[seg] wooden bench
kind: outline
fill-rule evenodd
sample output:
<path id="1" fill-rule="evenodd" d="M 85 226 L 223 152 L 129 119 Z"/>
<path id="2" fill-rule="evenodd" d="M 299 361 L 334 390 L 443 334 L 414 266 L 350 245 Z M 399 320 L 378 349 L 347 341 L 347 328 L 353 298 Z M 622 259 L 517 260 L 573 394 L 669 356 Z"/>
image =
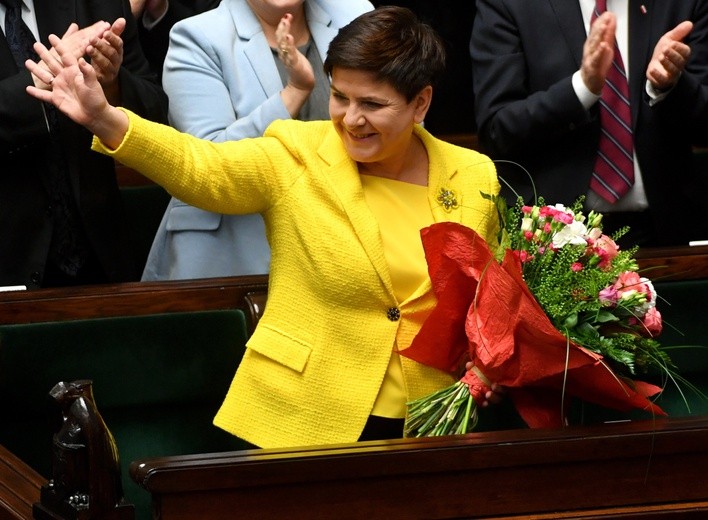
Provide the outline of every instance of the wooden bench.
<path id="1" fill-rule="evenodd" d="M 132 478 L 151 494 L 155 517 L 166 520 L 275 518 L 308 519 L 313 518 L 370 519 L 453 518 L 541 519 L 574 518 L 671 519 L 708 517 L 708 492 L 704 468 L 708 466 L 708 402 L 697 394 L 688 395 L 692 409 L 687 409 L 680 396 L 666 388 L 661 405 L 677 417 L 570 427 L 562 430 L 514 430 L 475 433 L 458 437 L 398 440 L 280 450 L 256 450 L 135 460 L 130 469 Z M 639 261 L 642 272 L 654 280 L 660 295 L 664 294 L 671 306 L 660 303 L 666 318 L 685 331 L 665 334 L 671 344 L 708 345 L 705 314 L 708 297 L 708 247 L 692 247 L 642 251 Z M 677 356 L 683 374 L 708 394 L 708 350 L 692 348 Z"/>
<path id="2" fill-rule="evenodd" d="M 388 520 L 485 518 L 508 519 L 612 518 L 617 519 L 702 519 L 708 517 L 708 488 L 704 471 L 708 464 L 708 418 L 695 418 L 568 428 L 561 430 L 517 430 L 471 434 L 454 437 L 394 440 L 282 450 L 269 449 L 134 461 L 130 475 L 152 494 L 155 518 L 166 520 L 282 518 L 307 520 L 315 518 Z"/>
<path id="3" fill-rule="evenodd" d="M 149 497 L 128 478 L 128 464 L 135 459 L 159 454 L 171 455 L 240 449 L 245 445 L 238 439 L 213 426 L 211 421 L 226 392 L 243 353 L 257 316 L 254 298 L 262 300 L 267 288 L 266 275 L 217 279 L 169 282 L 135 283 L 8 293 L 0 293 L 0 398 L 4 413 L 0 436 L 0 444 L 43 476 L 48 476 L 50 469 L 52 433 L 57 429 L 52 422 L 47 393 L 58 381 L 93 379 L 97 403 L 117 442 L 121 457 L 125 494 L 145 518 L 149 518 Z"/>

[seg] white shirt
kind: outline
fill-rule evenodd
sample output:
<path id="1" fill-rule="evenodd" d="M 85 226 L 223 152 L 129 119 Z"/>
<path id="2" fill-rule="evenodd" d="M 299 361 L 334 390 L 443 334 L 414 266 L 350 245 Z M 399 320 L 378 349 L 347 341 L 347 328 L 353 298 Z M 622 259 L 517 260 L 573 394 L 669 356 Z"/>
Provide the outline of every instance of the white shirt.
<path id="1" fill-rule="evenodd" d="M 635 181 L 633 186 L 628 193 L 615 203 L 609 203 L 593 191 L 589 189 L 586 198 L 586 207 L 602 212 L 623 211 L 640 211 L 648 208 L 648 203 L 643 185 L 640 169 L 635 152 L 634 157 L 634 171 Z M 630 57 L 628 51 L 628 12 L 629 4 L 628 0 L 607 0 L 607 10 L 615 14 L 617 21 L 616 38 L 619 51 L 623 61 L 628 80 L 630 67 L 629 62 Z M 581 78 L 579 70 L 573 75 L 572 84 L 577 96 L 587 110 L 598 101 L 600 96 L 594 94 L 586 87 Z M 585 24 L 586 33 L 589 33 L 590 22 L 595 5 L 595 0 L 579 0 L 580 6 Z M 653 93 L 654 98 L 658 97 Z"/>

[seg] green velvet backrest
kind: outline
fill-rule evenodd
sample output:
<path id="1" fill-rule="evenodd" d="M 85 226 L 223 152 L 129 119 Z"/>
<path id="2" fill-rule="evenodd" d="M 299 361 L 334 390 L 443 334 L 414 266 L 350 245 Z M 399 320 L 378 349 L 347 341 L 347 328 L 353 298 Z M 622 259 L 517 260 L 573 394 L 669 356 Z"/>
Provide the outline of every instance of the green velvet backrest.
<path id="1" fill-rule="evenodd" d="M 696 415 L 708 415 L 708 280 L 695 280 L 656 282 L 655 287 L 659 296 L 657 305 L 661 312 L 664 324 L 663 330 L 658 339 L 667 349 L 680 374 L 707 396 L 704 398 L 687 388 L 683 388 L 688 405 L 687 407 L 675 385 L 669 382 L 658 402 L 666 412 L 673 416 Z"/>
<path id="2" fill-rule="evenodd" d="M 51 420 L 54 409 L 48 397 L 49 390 L 59 381 L 92 379 L 98 408 L 116 440 L 120 453 L 125 494 L 128 500 L 136 504 L 139 518 L 149 518 L 149 495 L 129 479 L 128 466 L 132 460 L 155 456 L 224 451 L 244 448 L 243 442 L 212 425 L 212 419 L 226 392 L 244 351 L 247 336 L 245 315 L 238 309 L 179 313 L 0 326 L 0 391 L 3 414 L 0 429 L 0 442 L 46 477 L 50 474 L 51 437 L 56 426 Z"/>
<path id="3" fill-rule="evenodd" d="M 659 376 L 641 378 L 663 387 L 663 392 L 654 400 L 671 417 L 691 416 L 708 416 L 708 320 L 706 316 L 708 297 L 708 279 L 695 280 L 654 282 L 659 298 L 656 306 L 662 314 L 664 325 L 663 331 L 657 338 L 666 349 L 676 366 L 678 374 L 687 380 L 695 389 L 690 388 L 683 382 L 676 384 Z M 574 424 L 588 424 L 606 421 L 635 420 L 652 418 L 646 413 L 638 411 L 628 413 L 598 408 L 592 405 L 584 404 L 576 406 L 570 417 Z"/>

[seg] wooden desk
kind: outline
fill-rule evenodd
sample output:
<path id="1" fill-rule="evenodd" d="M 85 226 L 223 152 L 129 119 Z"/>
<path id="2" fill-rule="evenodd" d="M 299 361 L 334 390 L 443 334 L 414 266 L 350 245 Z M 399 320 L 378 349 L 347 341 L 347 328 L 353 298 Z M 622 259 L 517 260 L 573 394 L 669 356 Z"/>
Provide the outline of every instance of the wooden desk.
<path id="1" fill-rule="evenodd" d="M 683 280 L 690 280 L 708 278 L 708 246 L 700 246 L 692 247 L 686 246 L 684 247 L 649 248 L 638 250 L 637 259 L 641 269 L 646 276 L 654 281 Z"/>
<path id="2" fill-rule="evenodd" d="M 250 276 L 156 282 L 141 282 L 19 291 L 0 293 L 0 324 L 12 324 L 119 316 L 136 316 L 160 313 L 206 310 L 243 308 L 246 297 L 250 294 L 266 294 L 268 275 Z"/>
<path id="3" fill-rule="evenodd" d="M 346 519 L 561 518 L 708 518 L 708 418 L 691 418 L 571 428 L 556 431 L 520 430 L 472 434 L 457 437 L 412 439 L 285 450 L 261 450 L 136 461 L 131 466 L 131 476 L 153 495 L 155 517 L 163 520 L 280 518 L 297 519 Z"/>

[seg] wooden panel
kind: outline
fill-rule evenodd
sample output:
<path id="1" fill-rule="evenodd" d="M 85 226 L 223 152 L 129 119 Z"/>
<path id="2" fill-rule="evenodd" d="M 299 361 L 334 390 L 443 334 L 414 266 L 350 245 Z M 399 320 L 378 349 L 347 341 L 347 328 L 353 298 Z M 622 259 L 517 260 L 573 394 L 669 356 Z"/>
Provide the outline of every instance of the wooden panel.
<path id="1" fill-rule="evenodd" d="M 250 293 L 264 293 L 267 289 L 267 275 L 157 282 L 138 282 L 77 287 L 42 289 L 30 291 L 0 293 L 0 323 L 5 324 L 92 318 L 123 315 L 134 316 L 168 312 L 201 310 L 244 308 L 246 295 Z"/>
<path id="2" fill-rule="evenodd" d="M 286 450 L 261 450 L 136 461 L 131 465 L 131 476 L 151 493 L 161 519 L 231 518 L 384 518 L 389 519 L 432 518 L 683 518 L 708 516 L 708 418 L 692 418 L 603 425 L 594 427 L 574 427 L 556 431 L 522 430 L 471 434 L 457 437 L 395 440 Z"/>
<path id="3" fill-rule="evenodd" d="M 637 256 L 640 267 L 647 277 L 655 281 L 678 280 L 687 280 L 708 278 L 708 246 L 681 246 L 677 247 L 657 248 L 648 248 L 640 249 Z"/>
<path id="4" fill-rule="evenodd" d="M 32 519 L 32 504 L 39 500 L 41 486 L 45 484 L 46 480 L 15 456 L 0 445 L 0 518 L 4 520 L 17 519 Z"/>

